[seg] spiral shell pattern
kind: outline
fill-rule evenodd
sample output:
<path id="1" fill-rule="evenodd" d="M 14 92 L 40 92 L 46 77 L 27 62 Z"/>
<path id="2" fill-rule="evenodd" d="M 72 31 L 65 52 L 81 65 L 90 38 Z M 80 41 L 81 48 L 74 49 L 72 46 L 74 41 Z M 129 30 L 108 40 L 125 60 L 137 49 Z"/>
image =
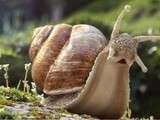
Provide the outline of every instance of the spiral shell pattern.
<path id="1" fill-rule="evenodd" d="M 81 24 L 72 26 L 65 24 L 59 24 L 54 26 L 50 25 L 43 26 L 35 29 L 33 33 L 32 41 L 29 52 L 30 58 L 32 62 L 32 77 L 35 82 L 39 88 L 43 90 L 47 94 L 56 95 L 60 94 L 64 94 L 78 91 L 82 89 L 94 64 L 94 62 L 97 56 L 104 48 L 107 44 L 107 40 L 106 40 L 104 35 L 96 28 L 90 25 Z"/>

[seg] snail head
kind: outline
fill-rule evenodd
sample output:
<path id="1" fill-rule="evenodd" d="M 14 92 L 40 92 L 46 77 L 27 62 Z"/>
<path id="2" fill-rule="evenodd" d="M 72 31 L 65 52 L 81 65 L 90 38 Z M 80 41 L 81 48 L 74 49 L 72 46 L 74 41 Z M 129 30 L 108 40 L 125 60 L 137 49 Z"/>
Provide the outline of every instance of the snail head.
<path id="1" fill-rule="evenodd" d="M 110 43 L 109 48 L 109 54 L 108 59 L 111 59 L 112 61 L 114 60 L 116 62 L 125 63 L 129 65 L 133 65 L 132 64 L 134 61 L 135 56 L 137 52 L 137 48 L 138 44 L 137 41 L 133 40 L 133 39 L 130 35 L 126 33 L 123 33 L 121 34 L 117 37 L 113 39 Z"/>
<path id="2" fill-rule="evenodd" d="M 144 64 L 140 58 L 137 53 L 138 44 L 141 42 L 147 41 L 149 40 L 153 41 L 160 40 L 160 36 L 137 36 L 133 37 L 131 36 L 127 33 L 120 33 L 120 27 L 122 19 L 129 11 L 130 13 L 131 6 L 127 5 L 126 5 L 118 17 L 114 25 L 113 30 L 111 36 L 111 38 L 108 49 L 109 52 L 108 57 L 107 59 L 113 62 L 123 63 L 128 65 L 130 66 L 135 62 L 140 66 L 143 72 L 147 72 L 148 69 L 147 68 Z"/>

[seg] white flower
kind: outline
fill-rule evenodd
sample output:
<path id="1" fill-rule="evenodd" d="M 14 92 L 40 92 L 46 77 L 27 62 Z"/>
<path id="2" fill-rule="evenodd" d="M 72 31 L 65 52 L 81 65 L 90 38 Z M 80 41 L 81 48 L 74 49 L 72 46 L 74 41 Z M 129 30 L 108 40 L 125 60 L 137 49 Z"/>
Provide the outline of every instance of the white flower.
<path id="1" fill-rule="evenodd" d="M 3 67 L 5 71 L 8 71 L 9 65 L 10 64 L 5 64 L 1 66 Z"/>
<path id="2" fill-rule="evenodd" d="M 25 69 L 26 71 L 30 69 L 31 63 L 27 63 L 29 64 L 25 64 Z"/>
<path id="3" fill-rule="evenodd" d="M 32 88 L 36 88 L 36 86 L 34 82 L 31 82 L 31 84 Z"/>

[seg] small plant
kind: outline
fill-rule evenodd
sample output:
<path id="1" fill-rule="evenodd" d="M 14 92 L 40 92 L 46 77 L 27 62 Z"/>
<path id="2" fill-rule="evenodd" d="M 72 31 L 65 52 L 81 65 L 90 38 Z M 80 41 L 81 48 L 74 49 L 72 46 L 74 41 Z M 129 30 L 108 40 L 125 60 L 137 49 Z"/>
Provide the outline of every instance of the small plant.
<path id="1" fill-rule="evenodd" d="M 25 92 L 29 93 L 30 91 L 30 87 L 27 83 L 26 88 L 27 91 Z"/>
<path id="2" fill-rule="evenodd" d="M 27 79 L 28 73 L 30 69 L 31 63 L 27 63 L 29 64 L 25 64 L 25 76 L 23 81 L 22 81 L 24 85 L 23 91 L 25 92 L 29 91 L 28 88 L 29 88 L 28 85 L 29 87 Z"/>
<path id="3" fill-rule="evenodd" d="M 14 88 L 8 88 L 1 86 L 0 89 L 0 98 L 5 98 L 7 100 L 13 102 L 11 103 L 18 102 L 27 102 L 40 103 L 40 99 L 41 101 L 40 97 L 33 95 L 33 94 L 21 91 L 18 90 Z M 5 100 L 4 101 L 5 103 Z"/>
<path id="4" fill-rule="evenodd" d="M 5 72 L 4 75 L 5 80 L 7 89 L 9 86 L 9 77 L 8 72 L 9 68 L 9 64 L 5 64 L 1 66 L 1 70 L 3 68 Z"/>
<path id="5" fill-rule="evenodd" d="M 19 80 L 19 81 L 16 88 L 18 89 L 16 90 L 19 90 L 22 80 Z"/>
<path id="6" fill-rule="evenodd" d="M 31 91 L 34 95 L 38 95 L 36 88 L 36 86 L 34 82 L 31 82 Z"/>

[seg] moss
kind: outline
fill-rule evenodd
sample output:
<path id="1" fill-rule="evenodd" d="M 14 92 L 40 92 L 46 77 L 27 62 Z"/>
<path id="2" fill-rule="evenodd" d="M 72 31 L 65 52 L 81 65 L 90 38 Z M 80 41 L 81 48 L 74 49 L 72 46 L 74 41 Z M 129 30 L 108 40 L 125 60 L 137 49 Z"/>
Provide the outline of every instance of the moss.
<path id="1" fill-rule="evenodd" d="M 40 111 L 36 108 L 34 108 L 30 111 L 33 116 L 37 116 L 42 112 Z"/>
<path id="2" fill-rule="evenodd" d="M 40 110 L 37 108 L 32 108 L 29 113 L 26 113 L 30 116 L 31 116 L 35 118 L 41 118 L 41 119 L 46 117 L 45 113 Z"/>
<path id="3" fill-rule="evenodd" d="M 28 102 L 39 103 L 40 102 L 40 98 L 36 96 L 31 94 L 32 93 L 27 93 L 16 89 L 14 88 L 10 88 L 0 87 L 0 97 L 3 97 L 7 99 L 4 99 L 2 103 L 4 104 L 6 100 L 12 101 L 15 102 Z"/>
<path id="4" fill-rule="evenodd" d="M 3 46 L 4 47 L 0 46 L 0 51 L 1 51 L 0 55 L 2 56 L 3 55 L 7 55 L 16 57 L 18 55 L 14 52 L 16 51 L 14 51 L 10 48 L 7 48 Z"/>
<path id="5" fill-rule="evenodd" d="M 12 104 L 12 101 L 7 100 L 4 96 L 0 96 L 0 105 L 8 105 Z"/>
<path id="6" fill-rule="evenodd" d="M 21 116 L 17 113 L 16 112 L 10 111 L 4 108 L 0 108 L 0 119 L 2 119 L 9 120 L 7 119 L 12 120 L 21 120 Z"/>

